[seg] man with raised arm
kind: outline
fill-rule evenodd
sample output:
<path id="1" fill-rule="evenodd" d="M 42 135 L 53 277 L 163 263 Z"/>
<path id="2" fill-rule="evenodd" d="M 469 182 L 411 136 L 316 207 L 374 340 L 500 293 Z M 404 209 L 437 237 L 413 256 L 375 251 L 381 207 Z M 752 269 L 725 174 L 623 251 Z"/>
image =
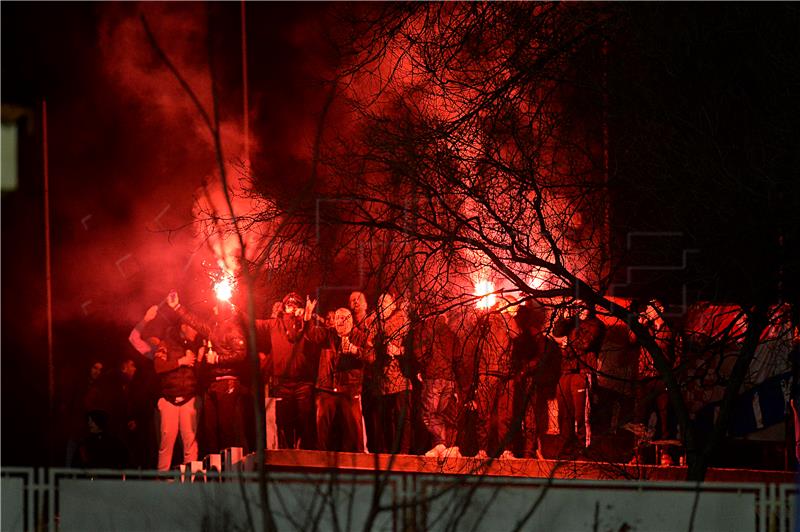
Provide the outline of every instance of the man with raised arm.
<path id="1" fill-rule="evenodd" d="M 160 440 L 157 466 L 159 471 L 166 471 L 170 469 L 174 445 L 179 433 L 181 438 L 183 453 L 183 463 L 198 460 L 197 430 L 198 422 L 198 382 L 196 370 L 197 355 L 204 356 L 204 350 L 197 332 L 186 324 L 174 325 L 163 327 L 145 327 L 144 335 L 155 350 L 154 362 L 155 370 L 159 378 L 159 399 L 157 405 L 160 416 Z"/>
<path id="2" fill-rule="evenodd" d="M 215 315 L 210 319 L 204 320 L 181 305 L 177 293 L 173 291 L 168 295 L 167 304 L 175 312 L 181 321 L 209 340 L 205 357 L 210 381 L 204 396 L 204 408 L 202 428 L 205 451 L 213 454 L 227 447 L 243 447 L 244 453 L 248 451 L 246 411 L 248 412 L 248 390 L 243 380 L 246 369 L 247 350 L 242 321 L 235 308 L 230 303 L 220 302 L 215 308 Z"/>
<path id="3" fill-rule="evenodd" d="M 282 299 L 283 308 L 277 317 L 258 322 L 261 350 L 266 356 L 263 365 L 271 396 L 277 398 L 276 419 L 280 446 L 284 448 L 316 449 L 314 402 L 313 392 L 317 376 L 320 347 L 327 338 L 327 330 L 312 320 L 316 302 L 306 298 L 305 303 L 299 294 L 292 292 Z"/>

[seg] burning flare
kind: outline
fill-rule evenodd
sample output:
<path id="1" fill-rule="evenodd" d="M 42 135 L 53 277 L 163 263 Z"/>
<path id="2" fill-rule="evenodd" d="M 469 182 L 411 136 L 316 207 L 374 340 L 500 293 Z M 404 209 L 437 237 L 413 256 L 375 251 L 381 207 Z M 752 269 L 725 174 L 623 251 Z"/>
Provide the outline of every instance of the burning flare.
<path id="1" fill-rule="evenodd" d="M 233 292 L 233 287 L 231 281 L 227 278 L 221 280 L 214 284 L 214 291 L 218 300 L 229 302 L 232 296 Z"/>
<path id="2" fill-rule="evenodd" d="M 482 279 L 475 282 L 474 289 L 474 295 L 480 298 L 476 303 L 476 307 L 480 309 L 488 309 L 494 306 L 496 302 L 496 296 L 493 292 L 495 291 L 495 284 L 485 279 Z"/>
<path id="3" fill-rule="evenodd" d="M 216 278 L 213 285 L 213 289 L 217 299 L 226 302 L 230 302 L 236 285 L 235 277 L 231 274 L 223 271 L 222 273 L 217 276 L 212 276 Z"/>

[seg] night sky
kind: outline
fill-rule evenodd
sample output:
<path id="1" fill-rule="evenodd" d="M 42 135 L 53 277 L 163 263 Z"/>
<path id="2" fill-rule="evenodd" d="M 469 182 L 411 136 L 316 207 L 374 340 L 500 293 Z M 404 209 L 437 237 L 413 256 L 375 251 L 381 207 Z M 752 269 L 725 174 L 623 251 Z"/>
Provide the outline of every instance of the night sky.
<path id="1" fill-rule="evenodd" d="M 59 463 L 59 449 L 48 459 L 47 389 L 41 105 L 47 101 L 53 273 L 54 348 L 59 395 L 98 356 L 111 363 L 133 353 L 126 335 L 148 307 L 176 288 L 196 299 L 204 298 L 202 261 L 210 258 L 190 231 L 193 195 L 215 168 L 211 142 L 193 105 L 146 41 L 140 17 L 144 15 L 160 45 L 197 92 L 202 104 L 209 105 L 207 37 L 210 29 L 226 156 L 240 159 L 243 138 L 240 3 L 35 3 L 2 4 L 2 101 L 31 111 L 21 122 L 19 188 L 2 196 L 2 464 Z M 630 230 L 680 232 L 678 240 L 638 248 L 635 261 L 675 261 L 684 249 L 698 249 L 688 275 L 692 298 L 748 301 L 757 293 L 776 299 L 781 281 L 788 298 L 796 298 L 800 144 L 800 39 L 797 5 L 635 4 L 624 16 L 631 29 L 620 45 L 611 49 L 611 144 L 612 187 L 619 206 L 611 218 L 621 239 Z M 309 176 L 314 127 L 326 100 L 323 82 L 335 71 L 336 56 L 326 42 L 332 10 L 329 4 L 265 2 L 247 5 L 248 55 L 252 161 L 266 183 L 289 188 Z M 685 277 L 656 280 L 662 298 L 678 300 Z"/>

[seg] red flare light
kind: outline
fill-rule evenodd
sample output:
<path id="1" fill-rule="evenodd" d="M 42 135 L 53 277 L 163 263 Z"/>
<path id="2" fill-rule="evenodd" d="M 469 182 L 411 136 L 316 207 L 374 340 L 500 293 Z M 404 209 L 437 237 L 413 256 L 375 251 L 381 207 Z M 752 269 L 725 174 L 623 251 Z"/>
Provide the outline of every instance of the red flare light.
<path id="1" fill-rule="evenodd" d="M 496 302 L 495 287 L 493 282 L 483 279 L 475 282 L 474 289 L 474 295 L 480 298 L 476 301 L 476 307 L 482 309 L 488 309 L 493 307 Z"/>
<path id="2" fill-rule="evenodd" d="M 233 294 L 234 288 L 234 280 L 227 276 L 221 279 L 214 284 L 213 288 L 216 296 L 218 300 L 222 301 L 229 302 Z"/>

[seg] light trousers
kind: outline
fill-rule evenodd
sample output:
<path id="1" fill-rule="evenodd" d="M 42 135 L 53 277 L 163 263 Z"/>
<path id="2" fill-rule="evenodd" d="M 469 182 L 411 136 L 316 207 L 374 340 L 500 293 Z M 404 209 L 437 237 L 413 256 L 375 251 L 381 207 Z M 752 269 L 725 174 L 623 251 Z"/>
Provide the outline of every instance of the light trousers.
<path id="1" fill-rule="evenodd" d="M 158 408 L 160 415 L 160 443 L 158 455 L 158 471 L 166 471 L 170 469 L 174 445 L 179 431 L 180 431 L 184 454 L 183 459 L 184 463 L 197 460 L 198 455 L 197 432 L 197 418 L 196 397 L 180 406 L 175 405 L 161 397 L 158 402 Z"/>

